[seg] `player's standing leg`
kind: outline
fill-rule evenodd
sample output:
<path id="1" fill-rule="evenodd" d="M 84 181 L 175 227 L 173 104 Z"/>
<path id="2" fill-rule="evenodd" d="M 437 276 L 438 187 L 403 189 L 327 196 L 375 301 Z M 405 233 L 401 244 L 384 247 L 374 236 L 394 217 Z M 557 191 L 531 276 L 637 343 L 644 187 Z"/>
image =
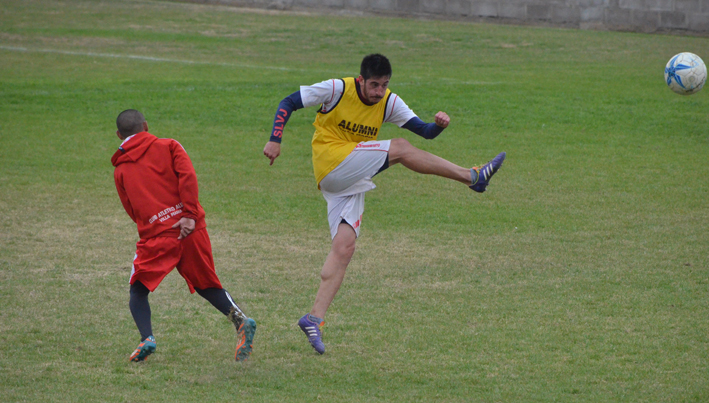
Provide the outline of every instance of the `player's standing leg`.
<path id="1" fill-rule="evenodd" d="M 347 267 L 355 251 L 356 234 L 354 229 L 349 224 L 341 223 L 338 227 L 338 231 L 332 241 L 331 250 L 326 259 L 321 272 L 321 281 L 312 310 L 300 319 L 299 325 L 308 337 L 309 342 L 318 353 L 323 354 L 326 349 L 322 341 L 321 327 L 327 310 L 343 282 Z"/>
<path id="2" fill-rule="evenodd" d="M 130 294 L 129 307 L 137 327 L 141 335 L 141 342 L 132 354 L 129 359 L 136 362 L 146 360 L 148 356 L 156 350 L 156 341 L 152 334 L 151 315 L 151 311 L 148 299 L 149 289 L 140 282 L 136 280 L 130 287 Z"/>
<path id="3" fill-rule="evenodd" d="M 341 223 L 338 228 L 338 231 L 331 244 L 331 250 L 326 259 L 321 272 L 321 282 L 311 314 L 317 317 L 324 317 L 329 306 L 333 300 L 343 281 L 347 267 L 350 262 L 355 250 L 356 234 L 353 228 L 348 223 Z"/>
<path id="4" fill-rule="evenodd" d="M 152 333 L 151 316 L 151 311 L 148 298 L 150 293 L 159 285 L 162 280 L 175 266 L 179 259 L 179 242 L 175 238 L 158 237 L 136 242 L 136 251 L 132 266 L 129 308 L 141 335 L 141 342 L 130 357 L 130 361 L 143 361 L 156 350 L 156 340 Z"/>

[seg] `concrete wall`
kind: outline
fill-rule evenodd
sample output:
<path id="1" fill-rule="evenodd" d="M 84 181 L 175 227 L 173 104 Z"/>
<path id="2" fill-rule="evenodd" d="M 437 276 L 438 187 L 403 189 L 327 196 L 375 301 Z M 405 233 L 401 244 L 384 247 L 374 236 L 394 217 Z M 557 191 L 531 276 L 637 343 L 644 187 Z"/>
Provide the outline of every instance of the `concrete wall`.
<path id="1" fill-rule="evenodd" d="M 476 20 L 488 19 L 510 22 L 541 24 L 591 29 L 628 30 L 646 32 L 671 31 L 681 31 L 704 34 L 709 33 L 709 0 L 447 0 L 190 0 L 202 3 L 213 3 L 283 10 L 298 9 L 317 9 L 323 11 L 361 12 L 415 16 L 426 16 Z"/>

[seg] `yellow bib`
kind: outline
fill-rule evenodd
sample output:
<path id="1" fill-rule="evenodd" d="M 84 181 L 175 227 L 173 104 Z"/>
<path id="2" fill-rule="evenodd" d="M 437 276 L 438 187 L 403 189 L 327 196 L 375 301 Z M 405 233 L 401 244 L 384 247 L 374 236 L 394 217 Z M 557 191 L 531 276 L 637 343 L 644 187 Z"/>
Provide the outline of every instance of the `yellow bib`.
<path id="1" fill-rule="evenodd" d="M 314 172 L 318 185 L 323 178 L 343 161 L 353 150 L 359 142 L 376 140 L 385 115 L 386 105 L 391 90 L 387 89 L 384 98 L 374 105 L 366 105 L 359 97 L 355 83 L 355 78 L 343 78 L 344 90 L 342 97 L 334 108 L 327 112 L 319 111 L 313 124 L 316 129 L 312 141 L 312 155 Z"/>

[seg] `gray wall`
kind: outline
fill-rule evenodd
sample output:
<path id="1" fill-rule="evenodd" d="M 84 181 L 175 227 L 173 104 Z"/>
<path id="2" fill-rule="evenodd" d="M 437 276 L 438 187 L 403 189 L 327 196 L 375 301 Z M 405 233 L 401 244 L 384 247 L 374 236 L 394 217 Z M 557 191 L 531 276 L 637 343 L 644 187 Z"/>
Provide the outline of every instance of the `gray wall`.
<path id="1" fill-rule="evenodd" d="M 504 22 L 517 22 L 594 29 L 627 30 L 647 32 L 670 31 L 676 30 L 702 34 L 709 33 L 709 0 L 299 0 L 298 0 L 190 0 L 194 2 L 226 4 L 253 7 L 285 10 L 290 9 L 317 9 L 330 12 L 336 11 L 378 13 L 399 15 L 430 16 L 472 20 L 489 19 Z"/>

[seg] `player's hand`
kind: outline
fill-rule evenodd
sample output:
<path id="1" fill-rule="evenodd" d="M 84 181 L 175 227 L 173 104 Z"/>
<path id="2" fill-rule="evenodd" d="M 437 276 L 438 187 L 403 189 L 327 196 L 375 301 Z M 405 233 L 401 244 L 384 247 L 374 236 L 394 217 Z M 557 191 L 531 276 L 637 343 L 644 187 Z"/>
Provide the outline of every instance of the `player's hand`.
<path id="1" fill-rule="evenodd" d="M 445 128 L 449 125 L 450 121 L 450 117 L 444 112 L 440 111 L 435 115 L 434 120 L 436 125 L 440 127 Z"/>
<path id="2" fill-rule="evenodd" d="M 178 240 L 185 238 L 193 232 L 195 228 L 195 220 L 186 217 L 182 217 L 177 223 L 172 226 L 172 228 L 180 227 L 180 234 Z"/>
<path id="3" fill-rule="evenodd" d="M 266 157 L 270 159 L 270 165 L 273 165 L 274 161 L 280 154 L 281 144 L 273 141 L 269 141 L 264 148 L 263 152 Z"/>

